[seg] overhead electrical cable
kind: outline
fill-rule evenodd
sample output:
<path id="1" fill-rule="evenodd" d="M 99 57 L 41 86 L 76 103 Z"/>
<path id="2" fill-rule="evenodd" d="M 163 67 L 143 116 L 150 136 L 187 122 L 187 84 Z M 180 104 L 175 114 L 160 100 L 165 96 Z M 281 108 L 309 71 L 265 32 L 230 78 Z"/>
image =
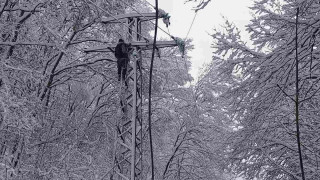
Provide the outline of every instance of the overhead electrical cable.
<path id="1" fill-rule="evenodd" d="M 155 9 L 157 8 L 149 2 L 147 1 L 149 0 L 144 1 L 146 2 L 152 7 Z"/>
<path id="2" fill-rule="evenodd" d="M 185 42 L 186 40 L 187 39 L 192 28 L 195 21 L 196 17 L 198 13 L 198 11 L 196 11 L 193 18 L 192 22 L 187 33 L 186 37 L 185 38 Z"/>
<path id="3" fill-rule="evenodd" d="M 126 5 L 136 12 L 140 15 L 144 17 L 145 19 L 146 17 L 133 7 L 127 4 L 125 1 L 121 0 L 119 1 L 121 1 Z M 171 37 L 169 38 L 173 38 L 173 36 L 171 36 L 171 34 L 167 32 L 160 27 L 158 27 L 159 29 L 165 33 Z M 154 25 L 156 24 L 150 20 L 149 18 L 147 21 L 153 24 Z"/>
<path id="4" fill-rule="evenodd" d="M 122 24 L 132 31 L 133 31 L 142 37 L 147 41 L 148 41 L 148 38 L 147 38 L 140 33 L 133 29 L 128 25 L 127 24 L 120 21 L 119 18 L 118 18 L 105 10 L 97 5 L 93 2 L 90 0 L 86 0 L 88 1 L 99 9 L 108 14 L 120 23 Z M 132 37 L 133 37 L 130 33 L 129 35 Z"/>
<path id="5" fill-rule="evenodd" d="M 154 39 L 152 53 L 150 68 L 149 85 L 149 89 L 148 114 L 148 124 L 150 148 L 151 167 L 151 171 L 152 177 L 151 175 L 151 180 L 154 180 L 154 168 L 153 151 L 153 147 L 152 134 L 152 130 L 151 111 L 151 103 L 152 83 L 152 79 L 153 65 L 155 53 L 156 47 L 157 32 L 158 26 L 158 0 L 155 0 L 156 9 L 155 7 L 156 12 L 155 29 L 154 35 Z"/>
<path id="6" fill-rule="evenodd" d="M 195 11 L 195 14 L 193 18 L 192 22 L 190 26 L 187 34 L 185 38 L 185 40 L 186 40 L 192 28 L 195 21 L 196 17 L 198 13 L 198 11 Z M 155 9 L 155 8 L 151 3 L 146 0 L 147 3 Z M 167 33 L 170 37 L 171 36 L 170 33 L 171 32 Z M 165 32 L 166 31 L 162 30 L 160 27 L 158 28 Z M 130 7 L 132 8 L 131 5 Z"/>

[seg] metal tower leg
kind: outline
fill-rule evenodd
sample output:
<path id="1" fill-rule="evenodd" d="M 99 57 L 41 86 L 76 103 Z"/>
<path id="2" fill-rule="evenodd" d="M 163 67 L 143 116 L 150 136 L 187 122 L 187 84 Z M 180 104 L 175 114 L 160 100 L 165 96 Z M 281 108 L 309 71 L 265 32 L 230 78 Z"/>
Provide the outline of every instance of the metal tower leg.
<path id="1" fill-rule="evenodd" d="M 142 129 L 141 110 L 142 98 L 140 88 L 141 90 L 141 76 L 140 72 L 138 68 L 139 59 L 135 57 L 133 59 L 133 63 L 127 65 L 129 66 L 127 75 L 126 80 L 128 87 L 125 87 L 124 83 L 121 84 L 121 90 L 120 99 L 122 108 L 122 116 L 117 123 L 116 132 L 115 154 L 114 159 L 114 164 L 115 164 L 113 172 L 112 179 L 117 180 L 137 180 L 141 179 L 142 173 L 141 174 L 142 166 L 142 148 L 141 137 Z"/>

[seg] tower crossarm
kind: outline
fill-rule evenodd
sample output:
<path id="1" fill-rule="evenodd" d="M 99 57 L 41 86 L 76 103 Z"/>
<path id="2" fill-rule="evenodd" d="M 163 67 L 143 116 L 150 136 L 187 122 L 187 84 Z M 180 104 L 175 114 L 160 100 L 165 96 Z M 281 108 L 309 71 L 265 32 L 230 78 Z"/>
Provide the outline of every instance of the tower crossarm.
<path id="1" fill-rule="evenodd" d="M 101 19 L 101 23 L 125 23 L 128 17 L 129 18 L 139 18 L 140 21 L 147 21 L 151 20 L 156 19 L 156 13 L 131 13 L 127 14 L 124 14 L 118 15 L 111 17 L 102 17 Z"/>
<path id="2" fill-rule="evenodd" d="M 114 50 L 117 44 L 107 44 L 99 47 L 88 48 L 84 49 L 85 54 L 86 53 L 95 52 L 114 52 Z M 153 45 L 153 42 L 137 41 L 133 41 L 132 43 L 131 41 L 131 46 L 134 47 L 138 47 L 142 49 L 143 50 L 148 50 L 152 49 Z M 159 48 L 173 47 L 177 46 L 177 45 L 176 41 L 157 41 L 156 45 L 158 49 Z"/>

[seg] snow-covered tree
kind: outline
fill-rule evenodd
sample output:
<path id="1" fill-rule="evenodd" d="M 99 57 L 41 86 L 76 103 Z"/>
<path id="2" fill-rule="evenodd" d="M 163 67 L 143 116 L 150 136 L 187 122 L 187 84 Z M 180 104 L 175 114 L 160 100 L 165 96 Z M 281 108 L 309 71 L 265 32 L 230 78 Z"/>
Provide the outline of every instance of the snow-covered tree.
<path id="1" fill-rule="evenodd" d="M 116 11 L 120 13 L 125 11 L 125 7 L 112 1 L 52 1 L 40 0 L 34 1 L 12 0 L 0 1 L 0 33 L 1 83 L 0 96 L 1 100 L 0 143 L 0 173 L 1 179 L 86 179 L 101 178 L 112 165 L 112 155 L 113 125 L 117 117 L 118 103 L 117 95 L 118 91 L 115 63 L 112 56 L 101 54 L 86 54 L 83 49 L 117 39 L 117 28 L 99 23 L 100 16 L 109 16 Z M 104 7 L 107 11 L 101 11 L 95 7 Z"/>
<path id="2" fill-rule="evenodd" d="M 100 18 L 134 11 L 129 5 L 141 11 L 150 12 L 149 8 L 143 0 L 54 0 L 2 0 L 0 4 L 0 179 L 31 180 L 62 179 L 108 179 L 108 174 L 113 165 L 114 128 L 120 112 L 119 93 L 119 84 L 117 80 L 116 63 L 113 55 L 109 53 L 94 52 L 88 53 L 86 49 L 117 41 L 120 37 L 124 28 L 118 24 L 102 24 Z M 177 49 L 167 48 L 160 51 L 160 58 L 156 58 L 153 88 L 153 122 L 155 145 L 156 172 L 159 179 L 210 179 L 220 177 L 221 170 L 213 159 L 221 152 L 214 151 L 214 140 L 218 141 L 219 137 L 212 136 L 211 131 L 214 126 L 207 104 L 203 103 L 199 107 L 197 94 L 192 87 L 185 87 L 193 79 L 188 72 L 191 65 L 188 57 L 182 58 Z M 150 52 L 143 50 L 143 82 L 147 82 L 150 63 Z M 144 136 L 144 177 L 149 176 L 149 148 L 147 144 L 148 139 Z M 149 31 L 155 28 L 153 24 L 144 21 L 143 36 L 150 37 Z M 146 94 L 147 84 L 143 83 L 143 95 Z M 143 117 L 146 118 L 147 112 L 143 110 Z"/>
<path id="3" fill-rule="evenodd" d="M 273 1 L 261 0 L 255 2 L 252 8 L 254 15 L 246 30 L 251 34 L 250 39 L 253 45 L 249 45 L 241 39 L 239 30 L 231 23 L 227 21 L 223 31 L 215 31 L 212 35 L 214 52 L 212 61 L 208 66 L 200 82 L 206 82 L 209 92 L 220 100 L 211 102 L 221 105 L 221 111 L 232 121 L 231 125 L 232 129 L 225 147 L 227 153 L 226 168 L 248 179 L 301 179 L 301 172 L 299 162 L 299 157 L 296 139 L 296 129 L 294 109 L 295 79 L 295 37 L 297 8 L 300 9 L 298 24 L 298 43 L 300 106 L 300 123 L 302 154 L 306 179 L 320 179 L 319 169 L 320 135 L 317 131 L 320 127 L 319 120 L 319 79 L 319 26 L 320 28 L 319 13 L 320 6 L 319 2 L 310 0 L 300 1 L 287 0 L 283 1 L 271 0 Z"/>

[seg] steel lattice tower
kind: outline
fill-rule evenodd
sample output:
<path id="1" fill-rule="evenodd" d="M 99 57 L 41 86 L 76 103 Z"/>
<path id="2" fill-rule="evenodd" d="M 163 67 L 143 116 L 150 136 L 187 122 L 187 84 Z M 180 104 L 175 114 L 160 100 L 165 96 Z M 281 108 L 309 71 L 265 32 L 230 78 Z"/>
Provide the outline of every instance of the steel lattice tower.
<path id="1" fill-rule="evenodd" d="M 119 15 L 106 18 L 102 18 L 101 23 L 122 23 L 126 25 L 124 33 L 124 38 L 126 43 L 130 43 L 133 48 L 134 46 L 133 52 L 130 56 L 130 62 L 128 65 L 125 82 L 121 82 L 119 94 L 121 109 L 121 116 L 116 123 L 114 153 L 114 165 L 110 175 L 110 179 L 115 180 L 142 180 L 142 141 L 143 143 L 142 134 L 143 130 L 142 113 L 142 55 L 140 51 L 152 49 L 153 45 L 153 42 L 146 41 L 146 39 L 142 40 L 141 31 L 141 23 L 147 21 L 155 19 L 157 15 L 154 13 L 133 13 L 129 14 Z M 89 48 L 84 51 L 86 52 L 112 52 L 109 50 L 115 48 L 116 44 L 95 48 Z M 177 46 L 176 41 L 156 41 L 157 48 L 172 47 Z"/>
<path id="2" fill-rule="evenodd" d="M 121 117 L 118 121 L 116 127 L 116 135 L 114 159 L 113 179 L 118 180 L 132 180 L 141 179 L 142 173 L 142 118 L 141 109 L 142 99 L 141 88 L 142 84 L 141 67 L 141 50 L 139 47 L 135 47 L 135 54 L 130 56 L 132 62 L 128 63 L 127 74 L 125 79 L 125 83 L 121 82 L 120 95 L 121 113 Z M 125 35 L 126 39 L 126 42 L 140 41 L 141 25 L 139 18 L 135 17 L 136 18 L 126 18 L 127 30 Z"/>

